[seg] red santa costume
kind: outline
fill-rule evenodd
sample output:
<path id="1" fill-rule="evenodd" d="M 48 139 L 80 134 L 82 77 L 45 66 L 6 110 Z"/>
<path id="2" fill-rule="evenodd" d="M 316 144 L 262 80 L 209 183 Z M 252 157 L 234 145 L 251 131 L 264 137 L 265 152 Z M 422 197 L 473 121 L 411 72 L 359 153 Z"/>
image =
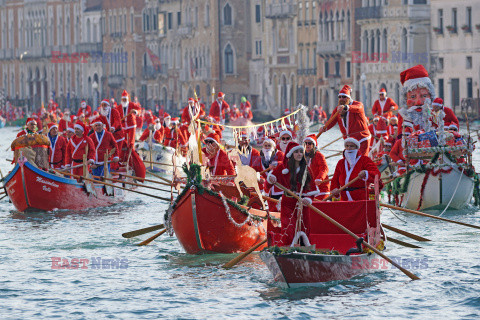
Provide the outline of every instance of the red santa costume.
<path id="1" fill-rule="evenodd" d="M 77 121 L 73 128 L 82 130 L 83 134 L 80 138 L 76 135 L 72 136 L 67 145 L 66 152 L 65 160 L 65 164 L 67 168 L 72 167 L 71 173 L 77 175 L 83 175 L 83 170 L 82 166 L 78 166 L 83 163 L 83 155 L 87 153 L 87 160 L 92 164 L 95 160 L 95 147 L 91 139 L 87 135 L 87 130 L 85 126 L 81 121 Z M 77 165 L 78 167 L 72 168 Z"/>
<path id="2" fill-rule="evenodd" d="M 219 92 L 217 96 L 217 100 L 213 102 L 210 109 L 209 116 L 213 118 L 217 123 L 221 123 L 224 124 L 225 122 L 225 112 L 229 112 L 230 108 L 229 106 L 223 99 L 225 95 L 223 92 Z"/>
<path id="3" fill-rule="evenodd" d="M 284 153 L 281 151 L 275 148 L 275 141 L 272 139 L 267 137 L 263 142 L 263 144 L 269 143 L 273 148 L 267 148 L 263 147 L 259 153 L 259 157 L 253 162 L 252 166 L 257 172 L 261 172 L 270 167 L 270 165 L 277 165 L 282 162 L 283 162 L 284 158 Z M 267 173 L 263 173 L 261 177 L 266 177 Z"/>
<path id="4" fill-rule="evenodd" d="M 343 135 L 343 139 L 353 138 L 360 142 L 359 154 L 368 155 L 369 151 L 369 140 L 371 137 L 368 127 L 368 121 L 365 115 L 363 104 L 357 101 L 353 101 L 351 97 L 351 88 L 346 84 L 339 93 L 339 97 L 344 96 L 350 99 L 346 114 L 342 116 L 338 114 L 336 123 L 335 120 L 326 127 L 326 131 L 332 128 L 337 122 Z M 336 114 L 333 112 L 332 117 Z"/>
<path id="5" fill-rule="evenodd" d="M 445 114 L 444 119 L 443 117 L 445 129 L 447 126 L 447 124 L 451 124 L 452 123 L 456 124 L 457 128 L 459 127 L 459 121 L 452 109 L 449 108 L 444 106 L 444 103 L 442 98 L 435 98 L 432 104 L 432 107 L 440 107 L 442 108 Z M 436 127 L 438 126 L 434 124 L 435 128 Z"/>
<path id="6" fill-rule="evenodd" d="M 47 125 L 49 129 L 48 136 L 51 143 L 49 147 L 49 161 L 50 167 L 56 169 L 64 167 L 64 164 L 66 152 L 67 141 L 64 137 L 59 135 L 53 136 L 50 135 L 50 131 L 54 128 L 58 129 L 58 125 L 54 123 L 51 123 Z"/>
<path id="7" fill-rule="evenodd" d="M 112 133 L 118 146 L 119 155 L 122 151 L 125 140 L 125 138 L 122 126 L 120 114 L 119 114 L 118 110 L 113 107 L 107 99 L 104 99 L 101 104 L 100 114 L 106 118 L 108 124 L 106 128 Z"/>
<path id="8" fill-rule="evenodd" d="M 211 175 L 215 176 L 218 175 L 235 175 L 235 170 L 233 165 L 225 151 L 219 148 L 220 139 L 217 133 L 210 133 L 204 141 L 206 145 L 210 143 L 216 144 L 218 149 L 216 153 L 212 154 L 207 151 L 207 148 L 211 148 L 208 146 L 202 149 L 203 153 L 205 154 L 205 158 L 207 161 L 206 165 L 210 170 Z"/>
<path id="9" fill-rule="evenodd" d="M 265 129 L 263 126 L 259 126 L 257 129 L 257 136 L 256 141 L 257 145 L 263 144 L 263 142 L 265 138 L 266 134 Z"/>
<path id="10" fill-rule="evenodd" d="M 29 134 L 33 134 L 35 132 L 31 132 L 29 131 L 25 128 L 19 132 L 18 133 L 16 137 L 18 138 L 18 137 Z M 33 118 L 27 118 L 25 125 L 26 126 L 27 126 L 31 123 L 37 123 L 37 121 Z"/>
<path id="11" fill-rule="evenodd" d="M 386 97 L 386 91 L 383 87 L 379 92 L 379 94 L 381 94 L 385 95 L 385 98 L 382 102 L 379 98 L 374 103 L 372 110 L 372 114 L 379 117 L 387 122 L 389 118 L 393 116 L 393 115 L 392 111 L 397 110 L 398 110 L 398 106 L 391 97 Z"/>
<path id="12" fill-rule="evenodd" d="M 59 121 L 58 125 L 58 129 L 60 133 L 64 133 L 67 129 L 69 125 L 69 124 L 73 122 L 71 117 L 69 113 L 65 112 L 63 116 Z"/>
<path id="13" fill-rule="evenodd" d="M 240 113 L 238 108 L 234 105 L 229 114 L 230 120 L 230 121 L 234 121 L 239 118 L 241 114 Z"/>
<path id="14" fill-rule="evenodd" d="M 130 100 L 128 92 L 125 89 L 122 93 L 121 104 L 117 105 L 117 110 L 119 113 L 126 140 L 127 148 L 132 148 L 134 147 L 136 127 L 137 126 L 136 121 L 136 116 L 141 110 L 139 106 L 135 103 Z"/>
<path id="15" fill-rule="evenodd" d="M 242 97 L 242 102 L 240 103 L 240 107 L 239 109 L 241 114 L 245 114 L 245 112 L 247 109 L 251 109 L 251 105 L 249 101 L 247 100 L 245 99 L 247 98 Z"/>
<path id="16" fill-rule="evenodd" d="M 305 157 L 308 165 L 313 175 L 312 177 L 314 180 L 315 184 L 320 183 L 328 178 L 328 174 L 329 170 L 325 157 L 321 152 L 317 150 L 317 140 L 315 134 L 311 134 L 304 139 L 303 143 L 313 143 L 313 147 L 310 154 L 305 153 Z M 316 199 L 321 200 L 325 198 L 329 195 L 330 187 L 330 182 L 326 182 L 319 185 L 318 186 L 320 192 Z"/>
<path id="17" fill-rule="evenodd" d="M 86 101 L 84 100 L 82 100 L 80 104 L 80 107 L 77 113 L 77 117 L 78 117 L 83 113 L 87 119 L 89 117 L 92 115 L 92 110 L 91 106 L 87 105 Z"/>
<path id="18" fill-rule="evenodd" d="M 154 140 L 158 143 L 161 143 L 163 140 L 163 128 L 160 122 L 160 119 L 157 118 L 154 125 L 152 125 L 153 128 L 150 127 L 144 130 L 139 140 L 141 141 L 145 141 L 151 137 Z"/>
<path id="19" fill-rule="evenodd" d="M 195 120 L 200 118 L 204 116 L 205 115 L 205 111 L 201 109 L 199 103 L 192 98 L 188 98 L 188 105 L 183 109 L 181 119 L 183 124 L 185 122 L 189 124 L 191 121 L 191 115 L 193 115 L 193 119 Z"/>
<path id="20" fill-rule="evenodd" d="M 341 193 L 341 201 L 365 200 L 369 199 L 368 185 L 374 182 L 376 176 L 380 176 L 380 172 L 374 162 L 367 156 L 360 154 L 358 148 L 360 147 L 360 143 L 355 138 L 349 138 L 344 141 L 346 142 L 356 143 L 357 149 L 344 151 L 344 157 L 337 164 L 331 183 L 331 190 L 338 189 L 357 177 L 361 171 L 366 170 L 366 178 L 358 180 L 343 191 Z"/>
<path id="21" fill-rule="evenodd" d="M 164 144 L 165 146 L 169 146 L 176 149 L 178 147 L 187 143 L 187 140 L 178 126 L 179 119 L 176 117 L 172 119 L 172 127 L 164 127 Z"/>
<path id="22" fill-rule="evenodd" d="M 301 168 L 301 166 L 297 168 L 297 172 L 291 172 L 292 168 L 289 167 L 288 162 L 292 158 L 295 151 L 304 148 L 296 142 L 292 141 L 287 146 L 284 162 L 267 175 L 267 187 L 271 187 L 276 182 L 288 189 L 293 191 L 303 199 L 307 198 L 309 203 L 312 203 L 314 197 L 318 196 L 319 192 L 314 182 L 313 174 L 305 162 L 305 167 Z M 303 206 L 300 222 L 300 227 L 297 234 L 296 228 L 299 211 L 298 200 L 295 198 L 284 194 L 281 199 L 280 203 L 281 211 L 281 237 L 274 239 L 275 245 L 290 246 L 300 235 L 307 236 L 302 238 L 305 245 L 309 246 L 308 236 L 310 231 L 309 210 L 309 206 Z M 291 186 L 291 175 L 296 174 L 296 186 Z M 304 173 L 308 175 L 308 183 L 302 185 Z"/>
<path id="23" fill-rule="evenodd" d="M 112 133 L 104 129 L 101 133 L 95 131 L 88 136 L 93 142 L 95 149 L 95 165 L 104 165 L 104 158 L 105 154 L 109 154 L 114 149 L 113 155 L 110 156 L 109 159 L 119 159 L 118 146 Z M 93 126 L 97 124 L 101 124 L 104 125 L 103 121 L 101 121 L 100 117 L 96 117 L 98 118 L 93 119 L 91 125 Z"/>
<path id="24" fill-rule="evenodd" d="M 246 165 L 252 167 L 255 162 L 260 158 L 260 152 L 256 149 L 249 145 L 243 150 L 240 148 L 239 156 L 242 164 L 242 165 Z M 251 141 L 250 140 L 246 132 L 242 131 L 240 137 L 242 139 L 247 139 L 247 141 Z M 241 152 L 243 151 L 244 153 Z"/>

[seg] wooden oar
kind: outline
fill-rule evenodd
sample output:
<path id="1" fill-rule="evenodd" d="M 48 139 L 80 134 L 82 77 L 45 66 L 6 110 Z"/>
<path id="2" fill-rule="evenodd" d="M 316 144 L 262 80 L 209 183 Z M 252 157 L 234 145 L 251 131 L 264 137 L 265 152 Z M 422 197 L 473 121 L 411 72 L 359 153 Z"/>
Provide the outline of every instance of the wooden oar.
<path id="1" fill-rule="evenodd" d="M 327 159 L 333 157 L 338 156 L 343 154 L 343 151 L 341 152 L 327 156 L 324 158 Z"/>
<path id="2" fill-rule="evenodd" d="M 170 181 L 170 183 L 166 183 L 155 180 L 133 176 L 121 173 L 117 173 L 121 176 L 122 176 L 130 178 L 137 180 L 140 180 L 148 182 L 156 183 L 161 185 L 170 186 L 172 185 Z M 166 181 L 168 181 L 167 179 Z"/>
<path id="3" fill-rule="evenodd" d="M 431 240 L 417 235 L 413 234 L 397 228 L 382 223 L 382 225 L 384 228 L 400 234 L 415 240 L 423 242 L 431 241 Z"/>
<path id="4" fill-rule="evenodd" d="M 453 220 L 448 219 L 428 214 L 418 211 L 399 207 L 383 203 L 380 203 L 380 205 L 387 208 L 399 210 L 410 213 L 431 218 L 440 220 L 457 224 L 477 229 L 480 229 L 480 226 L 478 226 Z"/>
<path id="5" fill-rule="evenodd" d="M 223 268 L 224 268 L 228 269 L 232 267 L 242 260 L 247 256 L 254 251 L 259 247 L 267 242 L 267 239 L 264 239 L 264 240 L 257 244 L 252 247 L 243 253 L 239 255 L 224 265 Z"/>
<path id="6" fill-rule="evenodd" d="M 167 198 L 157 196 L 142 192 L 134 190 L 111 184 L 101 181 L 88 178 L 72 174 L 59 172 L 60 171 L 55 170 L 55 171 L 65 175 L 68 175 L 77 179 L 82 179 L 93 182 L 94 183 L 102 184 L 108 186 L 110 186 L 114 188 L 118 188 L 124 190 L 140 194 L 152 197 L 161 200 L 169 202 L 172 200 Z"/>
<path id="7" fill-rule="evenodd" d="M 166 166 L 175 166 L 172 164 L 162 163 L 151 161 L 143 160 L 144 163 L 154 164 Z"/>
<path id="8" fill-rule="evenodd" d="M 399 269 L 405 274 L 413 280 L 421 279 L 404 268 L 377 249 L 368 243 L 362 240 L 362 244 L 386 260 Z M 312 205 L 311 204 L 307 204 L 308 207 L 315 212 L 320 215 L 327 220 L 343 231 L 351 236 L 356 240 L 361 239 L 357 235 L 333 219 L 323 212 Z M 299 201 L 303 200 L 295 193 L 286 188 L 282 185 L 278 183 L 274 185 L 281 189 L 286 193 L 295 198 Z"/>
<path id="9" fill-rule="evenodd" d="M 406 247 L 413 248 L 422 248 L 422 247 L 412 244 L 396 239 L 389 236 L 388 239 L 388 240 L 392 242 Z"/>
<path id="10" fill-rule="evenodd" d="M 157 190 L 166 192 L 170 192 L 170 190 L 167 190 L 158 188 L 151 186 L 140 184 L 135 183 L 116 179 L 103 177 L 97 176 L 93 176 L 93 178 L 104 179 L 115 182 L 120 183 L 122 183 L 135 186 Z"/>
<path id="11" fill-rule="evenodd" d="M 130 238 L 145 234 L 145 233 L 149 233 L 157 230 L 160 229 L 164 228 L 164 225 L 162 224 L 154 226 L 153 226 L 140 229 L 128 232 L 123 233 L 122 236 L 122 237 L 126 238 Z"/>
<path id="12" fill-rule="evenodd" d="M 155 239 L 167 231 L 167 229 L 163 229 L 163 230 L 151 237 L 145 240 L 140 243 L 137 244 L 137 246 L 142 246 L 147 245 Z"/>
<path id="13" fill-rule="evenodd" d="M 326 146 L 327 147 L 337 141 L 341 139 L 342 138 L 344 137 L 342 136 L 339 137 L 329 143 L 322 147 L 321 146 L 319 150 L 323 150 Z"/>
<path id="14" fill-rule="evenodd" d="M 148 173 L 155 177 L 156 177 L 168 183 L 169 183 L 170 186 L 172 184 L 172 181 L 169 180 L 156 174 L 151 171 L 148 171 Z"/>
<path id="15" fill-rule="evenodd" d="M 338 108 L 335 112 L 335 113 L 322 127 L 322 128 L 327 127 L 333 122 L 336 120 L 339 113 Z M 321 134 L 320 135 L 320 131 L 316 136 L 316 139 L 318 139 Z M 336 141 L 336 140 L 324 146 L 325 147 L 331 144 Z M 323 148 L 323 147 L 321 148 L 322 150 Z"/>
<path id="16" fill-rule="evenodd" d="M 339 191 L 340 193 L 354 183 L 361 178 L 358 176 L 352 180 L 340 188 L 339 187 Z M 332 194 L 330 195 L 322 201 L 327 201 L 333 198 L 334 197 Z"/>

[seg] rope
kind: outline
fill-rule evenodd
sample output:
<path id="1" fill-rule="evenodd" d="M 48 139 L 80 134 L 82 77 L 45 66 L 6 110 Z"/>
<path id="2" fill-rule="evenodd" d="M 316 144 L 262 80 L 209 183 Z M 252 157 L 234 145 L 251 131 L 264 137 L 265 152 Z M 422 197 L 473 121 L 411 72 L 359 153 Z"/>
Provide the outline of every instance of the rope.
<path id="1" fill-rule="evenodd" d="M 455 189 L 454 193 L 453 193 L 451 198 L 446 207 L 441 213 L 439 216 L 440 217 L 444 214 L 450 205 L 457 191 L 461 180 L 463 175 L 464 169 L 463 167 L 461 173 Z M 442 183 L 441 181 L 440 183 Z"/>

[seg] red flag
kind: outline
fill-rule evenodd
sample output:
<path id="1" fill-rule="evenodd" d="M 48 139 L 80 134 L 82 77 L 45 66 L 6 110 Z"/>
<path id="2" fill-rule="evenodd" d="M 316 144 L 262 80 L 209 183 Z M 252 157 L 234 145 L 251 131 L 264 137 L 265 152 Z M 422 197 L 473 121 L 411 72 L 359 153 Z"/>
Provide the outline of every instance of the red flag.
<path id="1" fill-rule="evenodd" d="M 147 52 L 149 56 L 151 61 L 152 61 L 153 66 L 157 71 L 161 71 L 161 63 L 160 58 L 156 55 L 148 48 L 147 47 Z"/>

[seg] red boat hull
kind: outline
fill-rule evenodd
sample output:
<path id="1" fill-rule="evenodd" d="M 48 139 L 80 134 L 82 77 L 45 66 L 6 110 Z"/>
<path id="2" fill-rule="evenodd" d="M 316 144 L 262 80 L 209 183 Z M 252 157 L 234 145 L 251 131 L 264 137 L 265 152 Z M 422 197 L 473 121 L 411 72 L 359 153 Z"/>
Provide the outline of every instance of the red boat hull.
<path id="1" fill-rule="evenodd" d="M 280 255 L 275 255 L 266 251 L 262 251 L 259 255 L 274 276 L 274 280 L 283 287 L 292 288 L 304 286 L 318 286 L 325 282 L 339 280 L 346 280 L 360 274 L 378 270 L 380 264 L 377 254 L 365 254 L 348 256 L 344 255 L 330 255 L 299 253 L 292 253 Z M 377 265 L 377 268 L 372 267 Z"/>
<path id="2" fill-rule="evenodd" d="M 4 180 L 5 188 L 10 199 L 17 210 L 22 212 L 27 211 L 51 211 L 56 209 L 79 210 L 107 206 L 123 201 L 125 191 L 115 188 L 112 196 L 106 195 L 104 185 L 93 185 L 92 192 L 87 192 L 84 183 L 79 183 L 74 179 L 70 179 L 58 176 L 44 171 L 37 168 L 28 162 L 17 164 Z"/>
<path id="3" fill-rule="evenodd" d="M 177 238 L 187 253 L 192 254 L 215 253 L 230 253 L 243 252 L 260 242 L 266 239 L 266 218 L 261 222 L 253 220 L 246 223 L 242 226 L 235 225 L 229 218 L 221 199 L 206 193 L 201 194 L 195 189 L 190 189 L 179 201 L 171 217 L 172 225 Z M 238 224 L 242 224 L 248 218 L 244 213 L 229 205 L 231 218 Z M 266 212 L 261 210 L 254 209 L 250 209 L 249 213 L 257 216 L 266 217 Z M 278 216 L 278 213 L 269 213 L 273 216 Z M 258 250 L 262 249 L 267 245 L 263 245 Z"/>

